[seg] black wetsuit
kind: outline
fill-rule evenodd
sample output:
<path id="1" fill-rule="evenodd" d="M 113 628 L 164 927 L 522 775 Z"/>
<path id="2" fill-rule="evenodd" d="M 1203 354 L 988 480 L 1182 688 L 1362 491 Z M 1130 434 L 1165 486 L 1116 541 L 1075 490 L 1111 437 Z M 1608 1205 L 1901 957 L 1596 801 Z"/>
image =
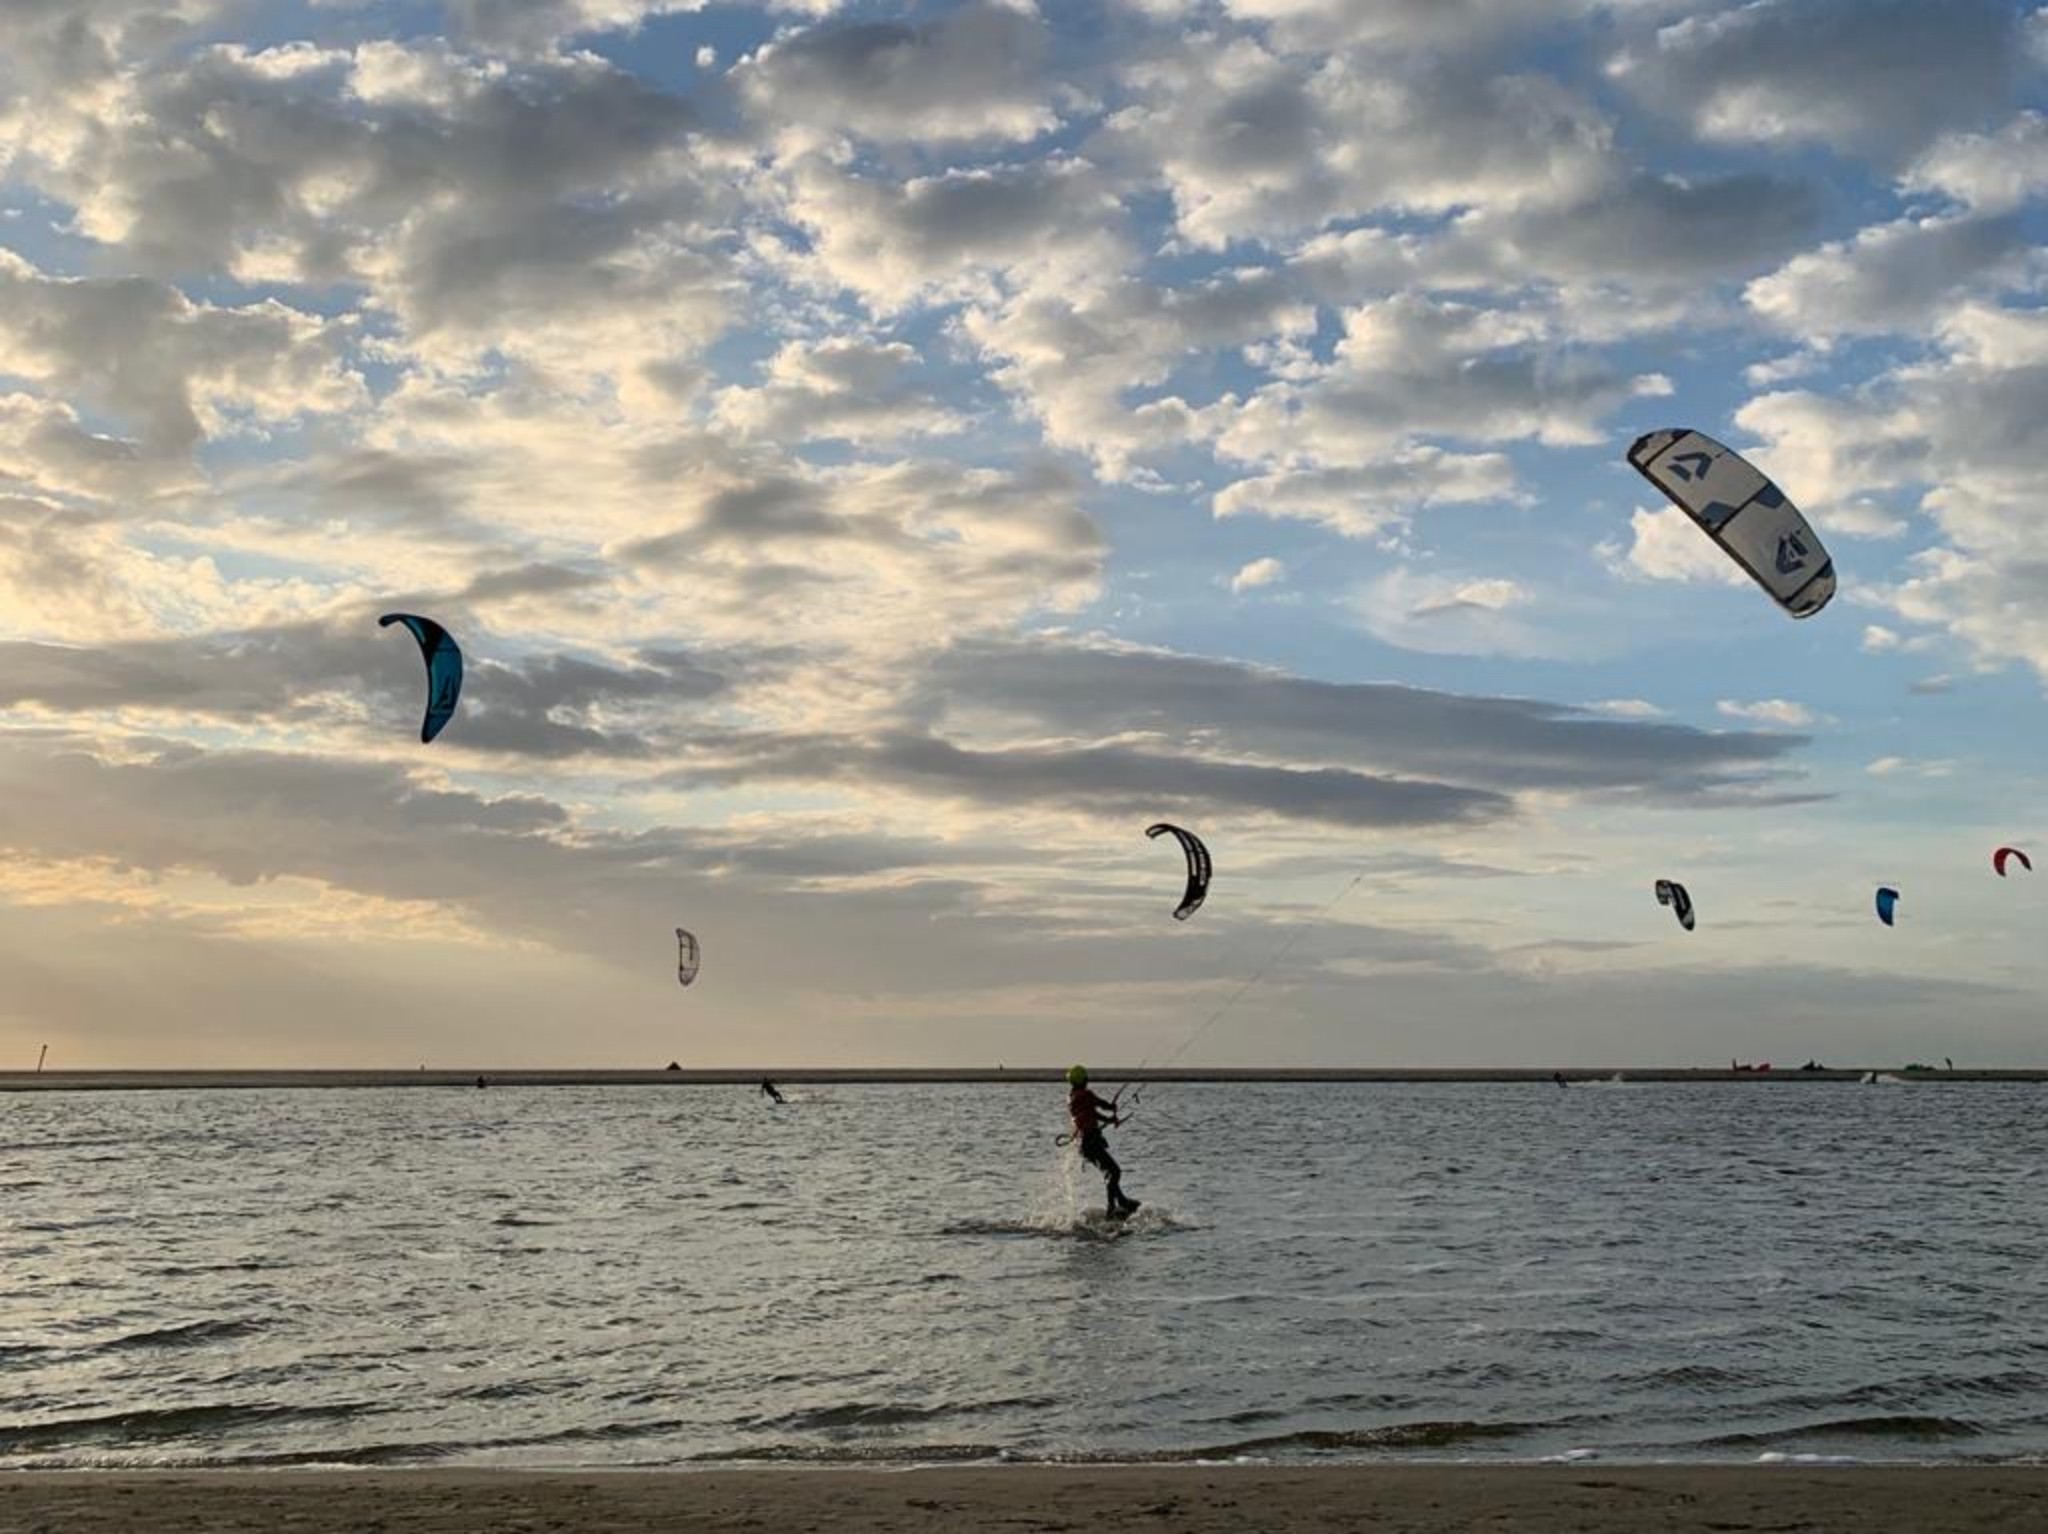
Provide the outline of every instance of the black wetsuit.
<path id="1" fill-rule="evenodd" d="M 1082 1159 L 1102 1171 L 1106 1184 L 1107 1211 L 1112 1218 L 1125 1216 L 1139 1208 L 1139 1202 L 1123 1194 L 1121 1186 L 1121 1168 L 1109 1150 L 1098 1119 L 1099 1114 L 1113 1113 L 1113 1109 L 1084 1086 L 1076 1086 L 1070 1094 L 1070 1109 Z"/>

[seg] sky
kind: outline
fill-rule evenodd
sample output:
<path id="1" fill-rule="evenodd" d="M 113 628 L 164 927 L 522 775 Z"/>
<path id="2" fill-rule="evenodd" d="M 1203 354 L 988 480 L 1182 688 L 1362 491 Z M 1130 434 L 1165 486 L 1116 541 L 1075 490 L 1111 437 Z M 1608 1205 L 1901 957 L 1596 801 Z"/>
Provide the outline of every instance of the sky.
<path id="1" fill-rule="evenodd" d="M 2047 850 L 2048 527 L 2034 494 L 2048 479 L 2048 8 L 1969 0 L 1115 0 L 739 6 L 660 0 L 9 0 L 0 37 L 0 1064 L 62 1066 L 1320 1064 L 2048 1063 L 2048 883 L 1991 874 L 1997 845 Z M 1792 622 L 1623 461 L 1637 434 L 1674 425 L 1714 434 L 1771 472 L 1827 540 L 1842 589 L 1819 616 Z M 435 615 L 469 661 L 459 717 L 423 746 L 421 658 L 391 610 Z M 1216 859 L 1209 904 L 1176 923 L 1183 867 L 1159 819 L 1197 829 Z M 1700 914 L 1689 935 L 1652 898 L 1656 878 L 1686 882 Z M 701 938 L 702 977 L 677 985 L 674 928 Z M 1896 929 L 1873 918 L 1878 883 L 1903 891 Z"/>

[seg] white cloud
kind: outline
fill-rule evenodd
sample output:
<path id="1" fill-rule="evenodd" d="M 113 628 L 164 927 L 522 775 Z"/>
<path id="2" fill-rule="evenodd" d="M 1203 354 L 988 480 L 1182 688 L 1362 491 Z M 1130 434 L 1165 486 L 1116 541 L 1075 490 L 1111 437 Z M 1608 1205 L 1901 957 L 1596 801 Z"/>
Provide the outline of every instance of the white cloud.
<path id="1" fill-rule="evenodd" d="M 2006 213 L 2048 193 L 2048 116 L 2032 110 L 2021 113 L 1994 134 L 1959 134 L 1946 137 L 1929 148 L 1901 177 L 1901 186 L 1907 191 L 1940 193 L 1982 214 Z"/>
<path id="2" fill-rule="evenodd" d="M 1531 609 L 1537 606 L 1536 594 L 1520 582 L 1500 577 L 1441 576 L 1396 568 L 1375 579 L 1357 592 L 1351 604 L 1367 631 L 1388 644 L 1422 653 L 1563 658 L 1589 654 L 1589 641 L 1539 621 Z"/>
<path id="3" fill-rule="evenodd" d="M 1769 699 L 1746 703 L 1724 699 L 1717 702 L 1717 712 L 1724 716 L 1757 723 L 1772 724 L 1793 728 L 1805 728 L 1815 723 L 1817 716 L 1803 704 L 1781 699 Z"/>
<path id="4" fill-rule="evenodd" d="M 1232 593 L 1241 594 L 1247 591 L 1283 583 L 1288 575 L 1283 561 L 1270 557 L 1263 557 L 1247 563 L 1239 569 L 1230 582 Z"/>
<path id="5" fill-rule="evenodd" d="M 1749 283 L 1743 299 L 1753 311 L 1780 330 L 1815 341 L 1853 335 L 1924 331 L 1936 315 L 1972 293 L 1993 292 L 2027 283 L 2041 265 L 2025 231 L 2015 219 L 1951 218 L 1901 220 L 1865 229 L 1851 241 L 1834 243 L 1795 258 L 1776 272 Z"/>
<path id="6" fill-rule="evenodd" d="M 1597 420 L 1629 399 L 1670 392 L 1668 381 L 1657 375 L 1630 375 L 1596 358 L 1555 345 L 1542 315 L 1403 295 L 1349 311 L 1332 363 L 1300 380 L 1271 385 L 1246 400 L 1227 399 L 1212 411 L 1220 453 L 1242 461 L 1324 468 L 1371 466 L 1406 438 L 1424 434 L 1480 443 L 1532 438 L 1549 445 L 1587 444 L 1600 440 Z"/>
<path id="7" fill-rule="evenodd" d="M 1511 463 L 1501 454 L 1459 455 L 1426 446 L 1395 451 L 1383 460 L 1355 467 L 1282 472 L 1234 482 L 1214 496 L 1214 512 L 1220 518 L 1255 515 L 1312 522 L 1351 538 L 1371 538 L 1405 525 L 1416 513 L 1431 506 L 1513 499 L 1516 490 Z"/>
<path id="8" fill-rule="evenodd" d="M 1645 700 L 1637 699 L 1612 699 L 1597 702 L 1587 705 L 1592 711 L 1618 718 L 1640 720 L 1666 717 L 1668 711 Z"/>
<path id="9" fill-rule="evenodd" d="M 1674 507 L 1657 510 L 1636 510 L 1631 517 L 1631 543 L 1627 549 L 1605 544 L 1599 549 L 1605 563 L 1618 574 L 1656 581 L 1697 582 L 1727 585 L 1743 585 L 1748 578 L 1700 530 L 1684 512 Z"/>

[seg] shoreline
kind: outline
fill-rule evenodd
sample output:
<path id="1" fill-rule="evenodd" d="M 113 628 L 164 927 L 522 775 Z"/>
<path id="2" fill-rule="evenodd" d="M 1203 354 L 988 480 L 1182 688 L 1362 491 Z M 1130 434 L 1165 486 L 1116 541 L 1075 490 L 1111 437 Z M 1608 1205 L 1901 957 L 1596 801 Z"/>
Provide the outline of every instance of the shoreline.
<path id="1" fill-rule="evenodd" d="M 22 1471 L 0 1477 L 0 1526 L 77 1534 L 268 1534 L 284 1526 L 302 1534 L 374 1528 L 389 1534 L 477 1534 L 509 1528 L 543 1528 L 561 1534 L 638 1529 L 830 1529 L 835 1534 L 929 1534 L 975 1527 L 1051 1532 L 1091 1526 L 1201 1534 L 1243 1534 L 1371 1528 L 1383 1534 L 1433 1534 L 1480 1527 L 1601 1534 L 1759 1529 L 1855 1529 L 1865 1534 L 1960 1534 L 1965 1529 L 2038 1527 L 2048 1516 L 2048 1466 L 1610 1466 L 1590 1461 L 1567 1465 L 1503 1466 L 1393 1464 L 1292 1468 L 1225 1466 L 1017 1467 L 880 1470 L 531 1471 L 490 1470 L 202 1472 Z"/>
<path id="2" fill-rule="evenodd" d="M 755 1086 L 765 1077 L 793 1086 L 1063 1084 L 1064 1067 L 972 1068 L 872 1068 L 500 1069 L 472 1066 L 456 1069 L 45 1070 L 0 1072 L 0 1092 L 391 1088 L 474 1088 L 479 1075 L 493 1087 L 607 1086 Z M 1913 1071 L 1882 1065 L 1818 1070 L 1731 1071 L 1725 1068 L 1656 1067 L 1476 1068 L 1094 1068 L 1098 1083 L 1424 1084 L 1552 1084 L 1557 1073 L 1576 1086 L 1621 1081 L 1631 1084 L 1858 1084 L 1871 1073 L 1911 1084 L 1948 1084 L 1978 1082 L 2048 1083 L 2048 1068 L 2001 1068 Z"/>

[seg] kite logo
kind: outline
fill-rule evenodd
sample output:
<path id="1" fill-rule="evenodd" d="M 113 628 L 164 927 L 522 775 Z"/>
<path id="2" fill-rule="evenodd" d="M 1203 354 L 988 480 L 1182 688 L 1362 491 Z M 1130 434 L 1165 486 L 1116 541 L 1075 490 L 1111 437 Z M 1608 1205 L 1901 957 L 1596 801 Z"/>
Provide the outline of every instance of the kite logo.
<path id="1" fill-rule="evenodd" d="M 1670 472 L 1682 481 L 1690 483 L 1696 480 L 1703 480 L 1707 475 L 1712 463 L 1711 455 L 1701 450 L 1673 458 L 1668 465 Z M 1689 471 L 1686 465 L 1692 466 Z"/>
<path id="2" fill-rule="evenodd" d="M 1803 568 L 1810 553 L 1798 534 L 1794 532 L 1781 537 L 1775 562 L 1777 572 L 1782 575 L 1790 575 Z"/>

